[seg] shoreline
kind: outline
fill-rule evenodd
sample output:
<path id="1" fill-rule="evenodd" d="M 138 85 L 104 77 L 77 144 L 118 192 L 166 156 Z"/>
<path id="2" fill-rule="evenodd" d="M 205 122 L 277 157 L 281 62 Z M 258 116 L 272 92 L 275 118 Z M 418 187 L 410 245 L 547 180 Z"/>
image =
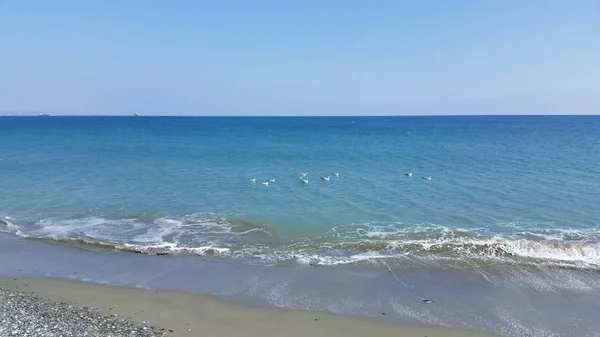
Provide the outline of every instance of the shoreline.
<path id="1" fill-rule="evenodd" d="M 182 293 L 186 296 L 214 299 L 252 308 L 284 308 L 313 314 L 324 312 L 365 321 L 383 322 L 397 326 L 450 327 L 460 329 L 491 332 L 505 336 L 595 336 L 600 326 L 594 314 L 598 311 L 600 300 L 600 282 L 597 277 L 597 272 L 540 268 L 528 270 L 522 269 L 464 271 L 410 270 L 392 268 L 392 272 L 349 268 L 323 268 L 284 266 L 270 267 L 254 265 L 231 264 L 186 257 L 166 257 L 108 252 L 95 252 L 31 241 L 0 234 L 0 276 L 9 279 L 59 279 L 68 282 L 84 282 L 121 287 L 128 293 L 149 289 L 153 291 Z M 86 289 L 105 289 L 87 284 Z M 436 335 L 418 333 L 415 337 Z M 432 303 L 423 303 L 423 299 L 430 299 Z M 153 319 L 145 319 L 155 325 Z M 357 334 L 350 331 L 350 337 Z"/>
<path id="2" fill-rule="evenodd" d="M 262 308 L 248 307 L 223 301 L 210 296 L 172 291 L 160 291 L 101 285 L 87 282 L 45 278 L 23 279 L 0 277 L 0 287 L 6 289 L 27 294 L 55 302 L 69 302 L 81 307 L 89 307 L 107 316 L 114 315 L 131 322 L 156 327 L 165 332 L 165 336 L 182 337 L 203 335 L 216 336 L 238 336 L 259 337 L 273 335 L 282 335 L 294 337 L 315 336 L 380 336 L 475 337 L 500 336 L 492 333 L 426 325 L 397 324 L 321 312 L 292 310 L 279 308 Z"/>

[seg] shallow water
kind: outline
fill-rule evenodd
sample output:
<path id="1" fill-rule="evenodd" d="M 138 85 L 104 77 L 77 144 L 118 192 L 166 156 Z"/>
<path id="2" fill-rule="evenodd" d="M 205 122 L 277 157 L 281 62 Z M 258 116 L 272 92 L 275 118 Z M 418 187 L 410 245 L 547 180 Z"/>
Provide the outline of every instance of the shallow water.
<path id="1" fill-rule="evenodd" d="M 214 295 L 223 299 L 252 306 L 270 306 L 303 310 L 325 311 L 391 322 L 431 324 L 496 332 L 508 336 L 531 336 L 538 337 L 561 336 L 599 336 L 600 326 L 596 316 L 600 309 L 600 279 L 595 271 L 533 267 L 515 269 L 510 267 L 458 270 L 433 268 L 409 269 L 391 267 L 389 271 L 376 268 L 354 268 L 350 266 L 314 267 L 294 264 L 273 266 L 208 261 L 200 258 L 187 256 L 152 256 L 111 251 L 81 250 L 71 246 L 53 245 L 38 241 L 23 240 L 11 235 L 0 233 L 0 276 L 25 278 L 38 277 L 51 277 L 149 289 L 162 289 Z"/>

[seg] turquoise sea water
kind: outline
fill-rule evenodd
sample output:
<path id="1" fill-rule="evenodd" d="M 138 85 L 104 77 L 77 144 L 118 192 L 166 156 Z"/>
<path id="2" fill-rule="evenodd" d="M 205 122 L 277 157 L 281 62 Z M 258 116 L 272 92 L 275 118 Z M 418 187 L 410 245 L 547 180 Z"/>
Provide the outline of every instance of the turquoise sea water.
<path id="1" fill-rule="evenodd" d="M 245 264 L 350 266 L 355 267 L 426 266 L 432 268 L 477 268 L 493 265 L 540 266 L 600 270 L 600 116 L 438 117 L 249 118 L 135 117 L 4 117 L 0 118 L 0 216 L 11 221 L 0 230 L 23 237 L 93 248 L 100 247 L 153 254 L 193 255 L 200 259 L 232 261 Z M 300 182 L 299 173 L 307 172 L 308 185 Z M 329 183 L 321 180 L 320 176 L 331 176 Z"/>

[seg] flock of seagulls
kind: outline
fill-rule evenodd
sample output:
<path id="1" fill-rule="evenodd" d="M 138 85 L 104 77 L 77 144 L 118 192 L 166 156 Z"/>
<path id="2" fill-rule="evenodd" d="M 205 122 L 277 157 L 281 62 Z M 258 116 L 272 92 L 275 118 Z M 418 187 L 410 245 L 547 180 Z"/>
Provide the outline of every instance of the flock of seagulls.
<path id="1" fill-rule="evenodd" d="M 308 174 L 307 172 L 303 172 L 299 174 L 299 180 L 304 184 L 308 184 L 309 180 L 307 178 Z M 277 179 L 273 178 L 265 182 L 260 183 L 267 187 L 268 187 L 270 183 L 274 183 Z M 323 176 L 322 175 L 321 180 L 325 182 L 330 182 L 331 179 L 330 176 Z M 336 177 L 339 177 L 339 172 L 335 172 L 331 174 Z M 256 182 L 256 178 L 252 178 L 251 177 L 250 182 L 254 183 Z"/>
<path id="2" fill-rule="evenodd" d="M 432 177 L 430 176 L 423 176 L 422 178 L 425 180 L 432 180 Z M 412 177 L 413 173 L 412 175 L 412 172 L 407 172 L 406 171 L 405 176 Z"/>
<path id="3" fill-rule="evenodd" d="M 308 184 L 309 180 L 307 179 L 308 173 L 306 172 L 301 172 L 298 177 L 302 184 Z M 268 187 L 270 183 L 274 183 L 277 179 L 273 178 L 265 182 L 260 183 L 267 187 Z M 331 178 L 330 176 L 321 176 L 321 180 L 324 182 L 330 182 Z M 432 180 L 432 176 L 423 176 L 422 178 L 425 180 Z M 407 172 L 406 171 L 405 176 L 410 177 L 412 177 L 413 173 L 411 172 Z M 339 177 L 339 172 L 333 172 L 332 175 L 336 177 Z M 254 183 L 256 182 L 256 178 L 252 178 L 251 177 L 250 182 Z"/>

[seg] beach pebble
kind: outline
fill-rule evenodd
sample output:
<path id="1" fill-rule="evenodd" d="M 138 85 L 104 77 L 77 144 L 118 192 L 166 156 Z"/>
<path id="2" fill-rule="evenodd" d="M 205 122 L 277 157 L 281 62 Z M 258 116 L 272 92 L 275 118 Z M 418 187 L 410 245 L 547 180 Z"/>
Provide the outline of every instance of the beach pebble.
<path id="1" fill-rule="evenodd" d="M 104 315 L 98 311 L 64 302 L 54 302 L 35 296 L 16 291 L 0 288 L 0 336 L 13 337 L 19 337 L 74 336 L 103 337 L 107 336 L 120 337 L 152 337 L 164 335 L 155 327 L 142 325 L 113 317 Z"/>

